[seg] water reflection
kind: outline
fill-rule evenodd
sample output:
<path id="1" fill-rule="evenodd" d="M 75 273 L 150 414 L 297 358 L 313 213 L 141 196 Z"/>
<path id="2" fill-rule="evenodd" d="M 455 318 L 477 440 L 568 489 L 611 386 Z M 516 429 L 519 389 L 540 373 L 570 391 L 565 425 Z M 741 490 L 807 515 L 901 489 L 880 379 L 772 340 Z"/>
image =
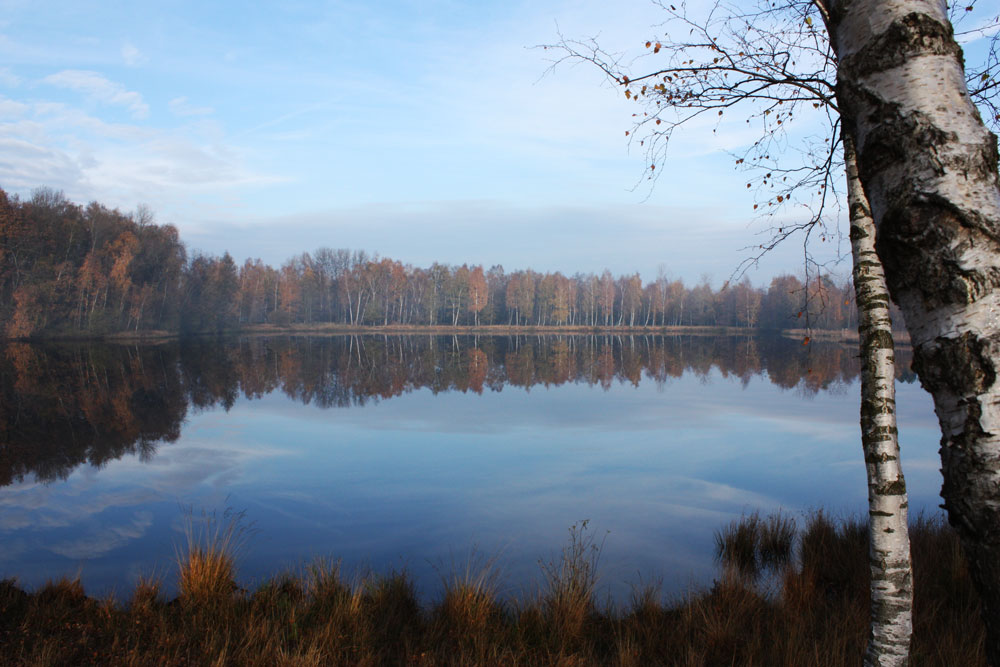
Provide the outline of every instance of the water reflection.
<path id="1" fill-rule="evenodd" d="M 314 557 L 342 558 L 347 568 L 408 568 L 423 592 L 434 595 L 442 565 L 461 558 L 473 544 L 501 557 L 512 593 L 536 579 L 538 561 L 561 547 L 567 526 L 587 517 L 598 531 L 611 530 L 602 570 L 622 601 L 639 574 L 664 579 L 665 590 L 678 591 L 714 576 L 713 533 L 746 510 L 802 512 L 810 508 L 857 511 L 865 505 L 864 468 L 859 446 L 856 354 L 851 346 L 776 339 L 697 337 L 253 337 L 231 341 L 193 340 L 157 345 L 9 345 L 0 352 L 0 577 L 15 576 L 29 586 L 81 570 L 87 591 L 128 590 L 139 575 L 164 575 L 169 589 L 176 545 L 183 540 L 181 507 L 244 510 L 260 531 L 239 565 L 248 584 Z M 898 407 L 912 512 L 936 506 L 940 478 L 936 448 L 939 435 L 927 395 L 916 386 L 899 386 Z"/>
<path id="2" fill-rule="evenodd" d="M 188 412 L 220 407 L 229 410 L 240 397 L 255 400 L 277 391 L 296 401 L 324 408 L 359 406 L 424 388 L 439 392 L 500 392 L 507 385 L 526 388 L 581 383 L 609 388 L 615 383 L 655 382 L 660 387 L 687 373 L 706 379 L 714 369 L 724 377 L 738 377 L 744 386 L 757 375 L 784 389 L 795 388 L 806 395 L 843 386 L 858 377 L 857 353 L 851 345 L 816 343 L 805 345 L 791 339 L 701 336 L 548 336 L 544 337 L 338 336 L 334 337 L 252 337 L 224 343 L 196 339 L 157 345 L 10 344 L 0 352 L 0 487 L 31 478 L 44 482 L 65 478 L 84 462 L 96 467 L 129 454 L 148 462 L 160 444 L 176 441 Z M 897 350 L 898 378 L 912 383 L 909 350 Z"/>

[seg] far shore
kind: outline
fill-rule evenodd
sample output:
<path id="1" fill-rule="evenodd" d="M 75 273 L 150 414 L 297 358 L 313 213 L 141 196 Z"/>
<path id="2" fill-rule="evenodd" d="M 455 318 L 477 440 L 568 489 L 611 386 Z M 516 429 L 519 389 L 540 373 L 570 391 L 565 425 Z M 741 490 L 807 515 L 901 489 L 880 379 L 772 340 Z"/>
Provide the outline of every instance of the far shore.
<path id="1" fill-rule="evenodd" d="M 353 325 L 334 323 L 294 323 L 285 325 L 273 324 L 254 324 L 218 332 L 218 335 L 299 335 L 322 336 L 355 335 L 472 335 L 496 336 L 519 335 L 693 335 L 697 336 L 776 335 L 801 340 L 805 343 L 812 341 L 858 343 L 859 333 L 852 329 L 819 330 L 799 329 L 773 330 L 768 329 L 714 326 L 599 326 L 565 325 L 528 326 L 520 325 Z M 95 336 L 74 335 L 48 336 L 29 340 L 33 342 L 50 341 L 91 341 L 156 343 L 192 336 L 209 336 L 213 333 L 188 333 L 159 330 L 138 330 Z M 911 343 L 906 331 L 897 331 L 892 334 L 897 345 L 907 346 Z"/>

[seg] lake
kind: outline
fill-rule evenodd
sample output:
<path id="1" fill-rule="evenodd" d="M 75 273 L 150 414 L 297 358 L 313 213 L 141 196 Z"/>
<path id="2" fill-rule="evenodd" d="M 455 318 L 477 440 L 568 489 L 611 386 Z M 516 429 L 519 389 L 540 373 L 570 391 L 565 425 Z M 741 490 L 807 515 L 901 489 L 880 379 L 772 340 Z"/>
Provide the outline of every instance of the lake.
<path id="1" fill-rule="evenodd" d="M 340 559 L 346 572 L 408 570 L 426 599 L 438 594 L 442 575 L 463 568 L 473 553 L 496 558 L 506 596 L 531 592 L 541 580 L 539 562 L 557 557 L 572 525 L 583 520 L 602 547 L 600 594 L 626 601 L 633 586 L 658 581 L 668 595 L 710 584 L 717 571 L 712 559 L 715 532 L 744 513 L 782 511 L 797 519 L 820 507 L 836 516 L 861 515 L 867 504 L 858 422 L 858 359 L 853 345 L 760 337 L 672 336 L 373 336 L 198 338 L 161 344 L 7 344 L 0 352 L 0 573 L 29 587 L 79 572 L 88 594 L 127 594 L 139 576 L 160 576 L 173 591 L 177 551 L 185 546 L 184 525 L 191 514 L 241 512 L 250 537 L 238 560 L 241 583 L 248 587 L 320 557 Z M 938 428 L 931 401 L 909 371 L 909 351 L 897 351 L 899 429 L 912 512 L 936 513 L 939 500 Z"/>

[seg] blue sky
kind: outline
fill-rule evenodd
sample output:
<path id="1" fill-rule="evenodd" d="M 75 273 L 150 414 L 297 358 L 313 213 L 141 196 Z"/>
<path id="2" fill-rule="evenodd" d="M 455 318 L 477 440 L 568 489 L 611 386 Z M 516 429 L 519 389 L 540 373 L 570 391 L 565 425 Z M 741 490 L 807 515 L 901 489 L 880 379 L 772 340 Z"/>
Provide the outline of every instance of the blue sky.
<path id="1" fill-rule="evenodd" d="M 399 0 L 390 2 L 121 2 L 0 0 L 0 188 L 26 196 L 37 186 L 53 186 L 78 203 L 94 200 L 129 211 L 142 202 L 152 208 L 159 222 L 174 223 L 190 248 L 279 264 L 294 254 L 324 246 L 363 249 L 419 265 L 467 262 L 537 270 L 639 272 L 651 280 L 662 264 L 669 275 L 693 282 L 707 274 L 717 286 L 733 271 L 767 225 L 752 218 L 752 197 L 725 150 L 754 139 L 735 124 L 716 133 L 694 126 L 674 140 L 665 170 L 652 191 L 642 180 L 645 155 L 625 143 L 633 108 L 590 67 L 563 67 L 546 74 L 550 53 L 530 47 L 568 37 L 597 37 L 612 49 L 634 49 L 651 36 L 662 15 L 648 0 L 594 1 Z M 792 242 L 748 275 L 757 284 L 779 272 L 800 270 L 801 246 Z M 850 253 L 846 242 L 823 253 Z"/>

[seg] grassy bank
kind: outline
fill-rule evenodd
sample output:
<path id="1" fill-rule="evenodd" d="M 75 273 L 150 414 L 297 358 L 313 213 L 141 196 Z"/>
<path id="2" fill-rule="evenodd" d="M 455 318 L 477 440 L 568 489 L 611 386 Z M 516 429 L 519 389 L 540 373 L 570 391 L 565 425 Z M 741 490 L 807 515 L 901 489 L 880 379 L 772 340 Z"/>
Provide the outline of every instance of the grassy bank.
<path id="1" fill-rule="evenodd" d="M 419 601 L 405 572 L 346 580 L 333 562 L 316 562 L 299 575 L 281 575 L 250 592 L 236 585 L 233 529 L 196 534 L 180 560 L 180 596 L 167 602 L 157 581 L 140 581 L 127 604 L 87 597 L 78 580 L 62 580 L 28 593 L 11 581 L 0 582 L 0 664 L 225 665 L 458 665 L 462 664 L 579 665 L 860 665 L 867 635 L 868 594 L 866 528 L 855 521 L 831 522 L 820 513 L 798 535 L 788 521 L 749 518 L 719 533 L 720 575 L 710 589 L 665 602 L 655 587 L 636 591 L 630 604 L 615 608 L 594 600 L 600 549 L 585 529 L 574 529 L 560 559 L 542 564 L 544 588 L 533 598 L 508 603 L 497 597 L 498 582 L 489 562 L 475 562 L 444 578 L 444 591 L 437 601 Z M 917 521 L 912 532 L 915 593 L 914 665 L 984 665 L 983 632 L 976 600 L 954 533 L 940 521 Z"/>

